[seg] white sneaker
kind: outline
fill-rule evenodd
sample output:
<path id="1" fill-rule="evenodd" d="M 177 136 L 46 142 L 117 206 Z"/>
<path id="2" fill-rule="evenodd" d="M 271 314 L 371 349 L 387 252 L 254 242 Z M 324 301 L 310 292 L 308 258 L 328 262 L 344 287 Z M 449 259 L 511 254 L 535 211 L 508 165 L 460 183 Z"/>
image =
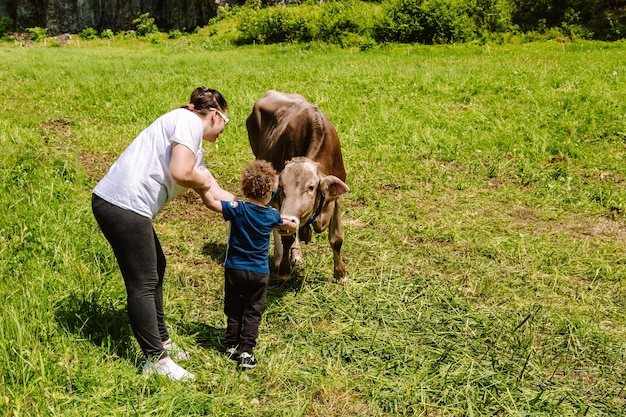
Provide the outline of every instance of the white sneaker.
<path id="1" fill-rule="evenodd" d="M 195 379 L 195 375 L 187 371 L 178 365 L 170 358 L 166 357 L 159 360 L 153 363 L 146 359 L 143 369 L 143 373 L 147 375 L 154 375 L 156 374 L 165 376 L 174 381 L 186 381 Z"/>
<path id="2" fill-rule="evenodd" d="M 190 354 L 180 347 L 170 339 L 166 340 L 168 341 L 163 342 L 163 347 L 164 349 L 172 360 L 186 360 L 190 358 Z"/>

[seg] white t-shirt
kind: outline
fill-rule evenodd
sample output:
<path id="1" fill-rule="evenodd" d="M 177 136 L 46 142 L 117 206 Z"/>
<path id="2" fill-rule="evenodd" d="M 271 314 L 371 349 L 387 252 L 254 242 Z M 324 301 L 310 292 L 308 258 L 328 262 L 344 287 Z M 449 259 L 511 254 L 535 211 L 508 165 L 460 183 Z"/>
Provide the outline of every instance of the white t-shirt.
<path id="1" fill-rule="evenodd" d="M 172 144 L 176 142 L 189 148 L 195 154 L 195 167 L 205 166 L 202 147 L 203 125 L 200 117 L 187 109 L 179 108 L 161 116 L 139 134 L 111 167 L 108 172 L 94 188 L 93 193 L 112 204 L 153 219 L 172 198 L 185 192 L 187 188 L 177 185 L 171 176 L 169 167 L 171 158 Z"/>

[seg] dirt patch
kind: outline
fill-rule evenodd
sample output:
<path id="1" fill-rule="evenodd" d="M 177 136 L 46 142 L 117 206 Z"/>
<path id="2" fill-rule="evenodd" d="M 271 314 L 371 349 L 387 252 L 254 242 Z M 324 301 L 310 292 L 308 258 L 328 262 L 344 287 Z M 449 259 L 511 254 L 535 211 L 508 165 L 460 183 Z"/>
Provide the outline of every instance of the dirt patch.
<path id="1" fill-rule="evenodd" d="M 79 161 L 86 171 L 89 177 L 97 181 L 99 181 L 108 171 L 108 170 L 115 160 L 115 156 L 108 154 L 84 153 L 79 157 Z"/>
<path id="2" fill-rule="evenodd" d="M 173 218 L 178 219 L 183 218 L 187 221 L 200 222 L 206 222 L 212 218 L 208 214 L 212 212 L 205 206 L 200 197 L 195 191 L 190 189 L 185 193 L 174 198 L 171 202 L 167 204 L 159 215 L 160 220 L 165 221 Z"/>
<path id="3" fill-rule="evenodd" d="M 189 190 L 185 193 L 176 197 L 167 205 L 159 216 L 160 219 L 165 220 L 172 218 L 180 218 L 181 216 L 187 220 L 205 220 L 209 209 L 205 207 L 201 199 L 194 190 Z M 83 166 L 89 177 L 98 182 L 108 171 L 110 167 L 115 161 L 116 157 L 114 155 L 103 153 L 83 153 L 79 158 L 79 163 Z"/>
<path id="4" fill-rule="evenodd" d="M 610 237 L 618 239 L 620 241 L 626 241 L 626 226 L 624 223 L 620 222 L 610 219 L 605 218 L 601 218 L 591 225 L 589 232 L 590 236 Z"/>
<path id="5" fill-rule="evenodd" d="M 539 217 L 537 213 L 532 209 L 528 207 L 524 206 L 516 206 L 510 211 L 510 215 L 514 220 L 525 223 L 535 223 L 539 221 Z"/>
<path id="6" fill-rule="evenodd" d="M 455 161 L 434 160 L 433 162 L 436 166 L 452 170 L 458 170 L 463 168 L 463 165 Z"/>
<path id="7" fill-rule="evenodd" d="M 601 217 L 586 217 L 578 215 L 563 219 L 553 221 L 541 219 L 539 214 L 531 208 L 522 206 L 518 206 L 511 210 L 509 215 L 520 228 L 533 233 L 541 233 L 549 231 L 558 231 L 571 236 L 581 238 L 609 238 L 616 239 L 621 242 L 626 242 L 626 224 L 615 216 Z"/>
<path id="8" fill-rule="evenodd" d="M 70 137 L 72 133 L 71 129 L 73 125 L 72 121 L 68 119 L 60 118 L 62 119 L 48 119 L 42 123 L 42 127 L 47 131 L 51 131 L 56 132 L 66 137 Z"/>
<path id="9" fill-rule="evenodd" d="M 374 415 L 377 413 L 370 406 L 364 403 L 352 392 L 329 388 L 321 388 L 314 396 L 314 400 L 306 414 L 307 417 L 326 416 L 367 415 Z"/>

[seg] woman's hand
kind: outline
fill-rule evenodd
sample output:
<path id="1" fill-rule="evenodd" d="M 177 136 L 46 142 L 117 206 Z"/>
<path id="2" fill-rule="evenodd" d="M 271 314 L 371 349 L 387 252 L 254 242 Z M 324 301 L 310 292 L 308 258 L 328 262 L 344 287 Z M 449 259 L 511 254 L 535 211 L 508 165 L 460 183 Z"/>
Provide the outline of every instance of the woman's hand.
<path id="1" fill-rule="evenodd" d="M 221 201 L 236 201 L 237 199 L 234 195 L 224 190 L 218 185 L 216 180 L 204 166 L 201 166 L 195 169 L 202 175 L 208 175 L 210 178 L 207 186 L 195 188 L 195 190 L 200 196 L 207 207 L 212 210 L 220 213 L 223 211 Z"/>
<path id="2" fill-rule="evenodd" d="M 215 199 L 210 189 L 194 189 L 199 195 L 203 201 L 206 207 L 212 210 L 220 213 L 223 211 L 221 201 Z"/>

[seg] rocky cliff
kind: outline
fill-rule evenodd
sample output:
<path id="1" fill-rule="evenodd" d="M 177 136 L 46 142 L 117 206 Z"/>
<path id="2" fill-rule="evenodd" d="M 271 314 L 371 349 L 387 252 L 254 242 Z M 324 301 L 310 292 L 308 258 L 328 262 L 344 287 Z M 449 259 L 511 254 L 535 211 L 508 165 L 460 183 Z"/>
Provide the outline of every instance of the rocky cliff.
<path id="1" fill-rule="evenodd" d="M 0 0 L 0 12 L 9 17 L 15 22 L 17 31 L 36 26 L 47 28 L 50 35 L 56 35 L 62 33 L 79 33 L 86 28 L 94 28 L 99 30 L 110 29 L 115 32 L 123 30 L 135 29 L 131 22 L 143 13 L 149 13 L 159 28 L 163 30 L 177 29 L 182 30 L 192 30 L 196 27 L 206 25 L 209 19 L 216 15 L 219 0 L 68 0 Z"/>

